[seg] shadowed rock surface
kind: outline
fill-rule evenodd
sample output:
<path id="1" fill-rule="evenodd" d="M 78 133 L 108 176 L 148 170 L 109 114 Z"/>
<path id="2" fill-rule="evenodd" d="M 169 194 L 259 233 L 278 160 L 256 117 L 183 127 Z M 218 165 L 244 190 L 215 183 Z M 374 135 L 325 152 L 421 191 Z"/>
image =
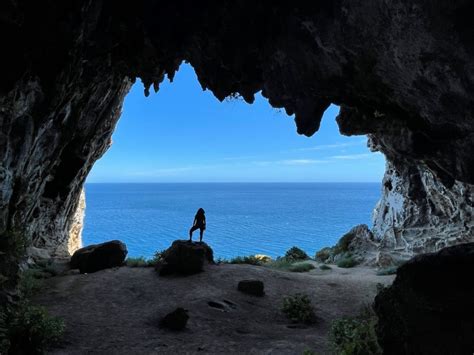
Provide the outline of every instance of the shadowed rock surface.
<path id="1" fill-rule="evenodd" d="M 136 77 L 144 80 L 146 96 L 152 86 L 155 92 L 166 75 L 172 78 L 183 59 L 192 63 L 202 88 L 211 90 L 219 100 L 238 93 L 249 104 L 260 90 L 272 106 L 284 108 L 288 114 L 294 114 L 298 133 L 310 136 L 318 130 L 322 114 L 331 102 L 341 106 L 338 122 L 341 133 L 347 135 L 369 135 L 371 147 L 384 153 L 388 159 L 387 176 L 396 176 L 402 183 L 390 182 L 378 207 L 374 235 L 386 245 L 409 255 L 472 239 L 472 224 L 466 218 L 472 214 L 474 173 L 474 35 L 469 14 L 473 13 L 474 5 L 468 0 L 381 2 L 377 0 L 361 1 L 346 0 L 296 3 L 236 0 L 231 2 L 168 2 L 141 0 L 133 4 L 108 1 L 57 1 L 54 6 L 23 0 L 8 0 L 1 3 L 0 32 L 4 34 L 0 90 L 0 151 L 3 157 L 0 172 L 0 230 L 17 229 L 26 234 L 35 247 L 47 249 L 50 255 L 67 255 L 69 234 L 76 212 L 83 183 L 94 162 L 107 150 L 125 96 Z M 433 204 L 443 200 L 442 208 Z"/>
<path id="2" fill-rule="evenodd" d="M 156 266 L 156 269 L 161 277 L 172 274 L 190 275 L 203 271 L 206 265 L 214 263 L 213 256 L 213 249 L 204 242 L 190 242 L 186 240 L 175 240 L 172 244 L 163 254 L 162 259 Z"/>
<path id="3" fill-rule="evenodd" d="M 241 280 L 243 281 L 239 281 L 237 289 L 241 292 L 252 295 L 261 297 L 265 295 L 264 288 L 264 284 L 262 281 L 258 280 Z"/>
<path id="4" fill-rule="evenodd" d="M 183 330 L 185 328 L 189 318 L 187 310 L 181 308 L 177 308 L 177 309 L 169 313 L 162 318 L 160 322 L 160 327 L 172 330 L 177 331 Z"/>
<path id="5" fill-rule="evenodd" d="M 439 252 L 417 256 L 399 268 L 394 283 L 376 296 L 375 301 L 375 310 L 379 318 L 378 329 L 379 341 L 386 354 L 471 354 L 474 350 L 474 284 L 472 280 L 472 273 L 474 269 L 474 243 L 446 248 Z"/>
<path id="6" fill-rule="evenodd" d="M 114 240 L 99 244 L 87 246 L 76 251 L 71 258 L 70 263 L 71 269 L 79 269 L 80 273 L 89 273 L 113 267 L 121 266 L 124 262 L 128 252 L 126 246 L 122 241 Z"/>

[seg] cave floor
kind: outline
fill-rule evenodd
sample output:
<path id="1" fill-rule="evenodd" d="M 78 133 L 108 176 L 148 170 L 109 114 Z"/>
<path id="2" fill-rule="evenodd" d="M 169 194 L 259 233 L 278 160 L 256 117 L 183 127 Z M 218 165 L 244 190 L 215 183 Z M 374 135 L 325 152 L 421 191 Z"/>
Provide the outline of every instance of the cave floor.
<path id="1" fill-rule="evenodd" d="M 92 274 L 59 276 L 47 279 L 41 293 L 33 301 L 45 306 L 50 313 L 64 319 L 66 326 L 64 340 L 60 347 L 50 350 L 51 354 L 187 354 L 191 353 L 218 354 L 301 354 L 308 349 L 324 354 L 329 352 L 328 333 L 332 321 L 338 318 L 357 314 L 363 306 L 370 304 L 376 293 L 377 283 L 390 284 L 394 276 L 377 276 L 374 269 L 359 267 L 344 270 L 332 265 L 332 270 L 323 271 L 318 269 L 303 274 L 279 271 L 257 266 L 223 264 L 208 267 L 204 273 L 186 277 L 158 277 L 153 268 L 136 268 L 124 267 L 105 270 Z M 280 311 L 283 297 L 300 291 L 309 295 L 314 306 L 317 319 L 314 325 L 292 325 Z M 188 309 L 190 318 L 186 330 L 179 332 L 168 331 L 157 327 L 158 319 L 178 307 Z M 238 281 L 251 278 L 264 280 L 266 295 L 262 298 L 246 295 L 236 290 Z M 224 309 L 208 306 L 210 301 L 220 303 Z"/>

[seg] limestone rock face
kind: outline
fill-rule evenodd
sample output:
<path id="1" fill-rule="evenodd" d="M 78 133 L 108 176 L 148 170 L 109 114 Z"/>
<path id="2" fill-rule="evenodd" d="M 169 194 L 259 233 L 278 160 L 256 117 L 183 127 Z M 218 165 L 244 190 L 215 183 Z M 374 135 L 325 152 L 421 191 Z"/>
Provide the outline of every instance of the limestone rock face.
<path id="1" fill-rule="evenodd" d="M 378 323 L 377 330 L 379 342 L 386 354 L 471 354 L 474 348 L 473 326 L 474 304 L 474 284 L 472 280 L 472 270 L 474 270 L 474 243 L 470 243 L 446 248 L 436 253 L 421 255 L 415 257 L 398 269 L 396 278 L 393 284 L 379 293 L 375 300 L 375 310 L 378 316 Z"/>
<path id="2" fill-rule="evenodd" d="M 68 243 L 68 251 L 71 256 L 74 252 L 82 247 L 82 234 L 84 223 L 85 212 L 86 204 L 85 197 L 85 193 L 84 188 L 80 195 L 79 201 L 75 212 L 72 218 L 71 225 L 69 232 L 69 237 L 67 241 Z"/>
<path id="3" fill-rule="evenodd" d="M 122 241 L 114 240 L 99 244 L 87 246 L 76 251 L 71 257 L 70 264 L 71 269 L 79 269 L 80 273 L 90 273 L 109 268 L 121 266 L 124 262 L 128 252 L 126 246 Z"/>
<path id="4" fill-rule="evenodd" d="M 214 263 L 213 256 L 213 251 L 210 246 L 203 242 L 190 242 L 186 240 L 175 240 L 169 248 L 164 253 L 161 261 L 157 264 L 156 268 L 159 274 L 162 276 L 173 274 L 191 275 L 203 271 L 205 265 Z"/>
<path id="5" fill-rule="evenodd" d="M 432 172 L 421 164 L 416 166 L 411 165 L 397 164 L 388 161 L 382 188 L 382 196 L 373 213 L 373 225 L 372 232 L 379 243 L 381 250 L 390 250 L 406 258 L 421 253 L 437 251 L 447 246 L 474 241 L 474 185 L 455 181 L 449 188 L 434 176 Z"/>

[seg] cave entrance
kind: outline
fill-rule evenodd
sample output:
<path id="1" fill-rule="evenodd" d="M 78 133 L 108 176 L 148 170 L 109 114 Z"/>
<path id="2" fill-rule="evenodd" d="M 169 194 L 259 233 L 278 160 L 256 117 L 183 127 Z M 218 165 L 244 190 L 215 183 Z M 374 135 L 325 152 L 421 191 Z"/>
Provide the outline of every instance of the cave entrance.
<path id="1" fill-rule="evenodd" d="M 161 85 L 158 93 L 145 98 L 142 83 L 136 83 L 126 98 L 122 115 L 114 134 L 112 147 L 95 165 L 88 177 L 85 187 L 87 206 L 83 236 L 84 245 L 114 239 L 124 240 L 129 249 L 129 255 L 150 257 L 155 251 L 167 248 L 174 239 L 185 239 L 197 208 L 204 207 L 209 225 L 203 238 L 213 246 L 217 257 L 229 258 L 237 255 L 264 254 L 272 256 L 282 255 L 290 246 L 297 245 L 311 255 L 322 247 L 332 245 L 353 226 L 362 223 L 371 224 L 371 212 L 380 196 L 380 186 L 385 164 L 382 154 L 368 151 L 366 136 L 345 137 L 339 134 L 335 118 L 339 107 L 332 105 L 326 111 L 319 132 L 311 138 L 295 134 L 295 123 L 283 110 L 273 109 L 259 93 L 253 105 L 249 105 L 237 97 L 218 102 L 210 91 L 202 91 L 192 67 L 183 63 L 171 84 L 167 79 Z"/>

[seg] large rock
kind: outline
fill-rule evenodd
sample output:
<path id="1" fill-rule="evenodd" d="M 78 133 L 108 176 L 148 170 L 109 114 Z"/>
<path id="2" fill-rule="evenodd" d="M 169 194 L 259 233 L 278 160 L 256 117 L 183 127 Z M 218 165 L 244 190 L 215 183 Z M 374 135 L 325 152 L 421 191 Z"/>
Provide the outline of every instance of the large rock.
<path id="1" fill-rule="evenodd" d="M 187 322 L 189 318 L 188 311 L 182 308 L 177 308 L 177 309 L 163 317 L 160 321 L 160 327 L 165 328 L 176 331 L 183 330 L 186 326 Z"/>
<path id="2" fill-rule="evenodd" d="M 380 344 L 386 354 L 472 354 L 474 350 L 474 285 L 472 273 L 474 269 L 474 243 L 470 243 L 446 248 L 436 253 L 421 255 L 413 258 L 398 269 L 396 278 L 392 286 L 381 291 L 375 299 L 375 310 L 379 319 L 377 330 Z"/>
<path id="3" fill-rule="evenodd" d="M 243 280 L 238 283 L 238 291 L 248 294 L 261 297 L 265 295 L 264 288 L 264 284 L 262 281 L 258 280 Z"/>
<path id="4" fill-rule="evenodd" d="M 210 246 L 203 242 L 190 242 L 186 240 L 175 240 L 172 244 L 164 253 L 163 256 L 162 261 L 158 263 L 156 268 L 161 276 L 167 275 L 175 273 L 185 275 L 195 274 L 196 273 L 201 272 L 206 264 L 214 264 L 213 255 L 213 251 Z"/>
<path id="5" fill-rule="evenodd" d="M 70 265 L 72 269 L 79 269 L 81 273 L 90 273 L 105 269 L 122 265 L 128 252 L 126 246 L 122 241 L 114 240 L 100 244 L 87 246 L 76 251 L 71 258 Z"/>

